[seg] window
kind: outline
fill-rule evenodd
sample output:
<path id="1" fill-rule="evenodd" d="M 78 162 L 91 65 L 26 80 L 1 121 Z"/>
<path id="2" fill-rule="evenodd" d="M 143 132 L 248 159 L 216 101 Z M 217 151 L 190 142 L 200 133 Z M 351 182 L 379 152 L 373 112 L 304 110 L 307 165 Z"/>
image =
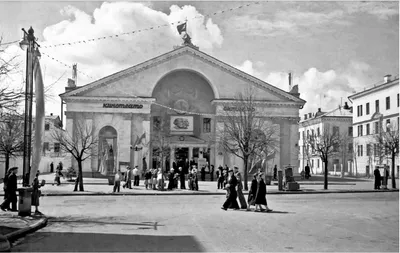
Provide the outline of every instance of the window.
<path id="1" fill-rule="evenodd" d="M 161 125 L 161 117 L 159 116 L 154 116 L 153 119 L 153 131 L 158 131 L 162 129 L 160 129 Z"/>
<path id="2" fill-rule="evenodd" d="M 338 136 L 339 134 L 339 127 L 337 126 L 333 126 L 333 134 L 334 136 Z"/>
<path id="3" fill-rule="evenodd" d="M 318 126 L 317 131 L 317 135 L 320 136 L 320 128 Z"/>
<path id="4" fill-rule="evenodd" d="M 357 152 L 358 156 L 363 156 L 363 145 L 358 145 L 358 149 Z"/>
<path id="5" fill-rule="evenodd" d="M 336 142 L 333 146 L 333 152 L 338 152 L 339 150 L 339 144 L 337 143 Z"/>
<path id="6" fill-rule="evenodd" d="M 309 130 L 307 130 L 307 140 L 309 137 Z"/>
<path id="7" fill-rule="evenodd" d="M 47 123 L 45 125 L 45 131 L 51 130 L 50 129 L 50 125 L 51 124 Z"/>
<path id="8" fill-rule="evenodd" d="M 360 125 L 358 127 L 358 136 L 363 136 L 363 127 L 364 126 Z"/>
<path id="9" fill-rule="evenodd" d="M 367 144 L 366 147 L 366 155 L 369 156 L 371 155 L 371 144 Z"/>
<path id="10" fill-rule="evenodd" d="M 360 106 L 357 106 L 357 116 L 362 116 L 363 114 L 363 109 L 362 105 L 358 105 Z"/>
<path id="11" fill-rule="evenodd" d="M 54 152 L 56 153 L 60 152 L 60 143 L 54 143 Z"/>
<path id="12" fill-rule="evenodd" d="M 374 144 L 373 145 L 373 155 L 376 156 L 378 155 L 378 148 L 377 150 L 378 147 L 376 143 Z"/>
<path id="13" fill-rule="evenodd" d="M 399 92 L 397 95 L 397 107 L 399 107 L 400 103 Z"/>
<path id="14" fill-rule="evenodd" d="M 302 135 L 304 141 L 305 138 L 305 131 L 302 131 Z"/>
<path id="15" fill-rule="evenodd" d="M 389 110 L 390 108 L 390 97 L 386 97 L 386 110 Z"/>
<path id="16" fill-rule="evenodd" d="M 390 131 L 390 119 L 387 119 L 386 122 L 386 130 L 387 132 Z"/>
<path id="17" fill-rule="evenodd" d="M 49 143 L 48 142 L 44 142 L 43 145 L 43 152 L 45 155 L 46 151 L 50 150 L 49 149 Z"/>
<path id="18" fill-rule="evenodd" d="M 375 122 L 374 125 L 374 132 L 375 134 L 379 133 L 379 122 Z"/>
<path id="19" fill-rule="evenodd" d="M 369 135 L 370 133 L 370 124 L 368 124 L 370 123 L 366 124 L 366 135 Z"/>
<path id="20" fill-rule="evenodd" d="M 351 153 L 353 152 L 353 144 L 352 143 L 348 143 L 348 152 Z"/>
<path id="21" fill-rule="evenodd" d="M 314 159 L 312 159 L 312 165 L 311 165 L 313 169 L 314 167 Z"/>
<path id="22" fill-rule="evenodd" d="M 353 136 L 353 127 L 351 126 L 349 127 L 348 128 L 348 136 L 351 137 Z"/>
<path id="23" fill-rule="evenodd" d="M 314 129 L 311 130 L 312 133 L 311 133 L 313 137 L 315 134 Z"/>
<path id="24" fill-rule="evenodd" d="M 203 132 L 206 133 L 210 133 L 211 131 L 211 118 L 203 118 Z"/>
<path id="25" fill-rule="evenodd" d="M 379 112 L 379 100 L 376 100 L 375 103 L 375 111 L 378 112 Z"/>
<path id="26" fill-rule="evenodd" d="M 320 166 L 320 161 L 321 160 L 317 159 L 317 168 L 321 167 Z"/>
<path id="27" fill-rule="evenodd" d="M 369 115 L 370 113 L 370 103 L 366 103 L 366 115 Z"/>

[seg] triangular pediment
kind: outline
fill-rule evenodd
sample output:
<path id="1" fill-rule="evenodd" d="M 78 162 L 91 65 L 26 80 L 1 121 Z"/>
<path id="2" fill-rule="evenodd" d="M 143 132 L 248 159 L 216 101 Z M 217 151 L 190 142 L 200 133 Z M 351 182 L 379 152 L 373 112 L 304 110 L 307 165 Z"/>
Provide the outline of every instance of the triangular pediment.
<path id="1" fill-rule="evenodd" d="M 60 95 L 64 99 L 76 97 L 98 97 L 102 96 L 113 97 L 135 97 L 148 98 L 152 97 L 152 92 L 158 81 L 167 74 L 173 71 L 181 69 L 185 69 L 201 73 L 212 84 L 215 95 L 215 99 L 221 99 L 234 98 L 235 94 L 232 92 L 244 89 L 249 84 L 257 89 L 257 93 L 263 101 L 291 102 L 296 104 L 303 105 L 305 101 L 294 95 L 252 76 L 221 61 L 207 54 L 189 46 L 183 46 L 174 50 L 124 70 L 98 80 Z"/>

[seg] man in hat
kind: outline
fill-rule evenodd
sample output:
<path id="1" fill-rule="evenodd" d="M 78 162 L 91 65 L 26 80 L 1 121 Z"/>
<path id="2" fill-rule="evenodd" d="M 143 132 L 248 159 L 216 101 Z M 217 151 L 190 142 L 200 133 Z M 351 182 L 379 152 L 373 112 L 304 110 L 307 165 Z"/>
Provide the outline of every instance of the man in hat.
<path id="1" fill-rule="evenodd" d="M 236 166 L 234 166 L 234 174 L 237 180 L 237 192 L 241 208 L 242 209 L 247 209 L 247 205 L 243 192 L 243 186 L 241 173 L 239 172 L 239 168 Z"/>
<path id="2" fill-rule="evenodd" d="M 237 197 L 236 187 L 237 185 L 237 180 L 234 174 L 234 173 L 233 169 L 228 169 L 229 176 L 228 177 L 228 184 L 226 185 L 227 191 L 227 198 L 226 200 L 221 208 L 221 209 L 226 210 L 229 208 L 237 210 L 239 209 L 239 206 L 236 199 Z"/>
<path id="3" fill-rule="evenodd" d="M 7 194 L 6 198 L 2 204 L 0 205 L 0 209 L 4 211 L 9 210 L 10 210 L 10 202 L 12 206 L 11 211 L 17 211 L 17 197 L 16 193 L 17 189 L 17 178 L 16 174 L 18 170 L 18 167 L 12 167 L 11 169 L 10 167 L 10 172 L 7 181 Z"/>

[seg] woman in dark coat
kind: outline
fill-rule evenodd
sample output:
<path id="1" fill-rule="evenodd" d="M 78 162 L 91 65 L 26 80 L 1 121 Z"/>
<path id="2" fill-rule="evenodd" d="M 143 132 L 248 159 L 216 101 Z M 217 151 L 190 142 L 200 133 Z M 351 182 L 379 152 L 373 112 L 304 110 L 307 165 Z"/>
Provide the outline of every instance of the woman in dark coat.
<path id="1" fill-rule="evenodd" d="M 380 172 L 377 166 L 376 169 L 374 171 L 374 178 L 375 180 L 374 185 L 374 189 L 380 189 L 381 183 L 381 177 Z"/>
<path id="2" fill-rule="evenodd" d="M 257 212 L 259 207 L 260 210 L 259 211 L 266 211 L 268 212 L 273 210 L 271 209 L 269 209 L 267 205 L 266 194 L 266 185 L 262 177 L 264 175 L 261 173 L 259 173 L 257 179 L 258 184 L 257 185 L 257 190 L 255 198 L 255 204 L 256 208 L 255 211 Z M 263 210 L 262 205 L 266 205 L 266 209 L 264 209 Z"/>
<path id="3" fill-rule="evenodd" d="M 248 196 L 248 206 L 247 210 L 249 211 L 252 209 L 249 207 L 254 206 L 255 206 L 255 196 L 257 192 L 257 184 L 258 186 L 257 178 L 257 174 L 254 174 L 253 177 L 253 181 L 252 179 L 251 185 Z"/>
<path id="4" fill-rule="evenodd" d="M 168 185 L 168 190 L 173 190 L 175 182 L 174 174 L 175 176 L 174 170 L 175 169 L 171 168 L 169 173 L 168 180 L 169 180 Z"/>
<path id="5" fill-rule="evenodd" d="M 31 204 L 33 206 L 35 206 L 35 214 L 39 215 L 43 215 L 42 214 L 38 209 L 39 204 L 39 200 L 41 193 L 42 192 L 38 189 L 41 187 L 38 176 L 39 176 L 39 171 L 37 171 L 36 176 L 33 181 L 32 186 L 33 192 L 32 190 L 31 201 L 32 201 Z"/>
<path id="6" fill-rule="evenodd" d="M 239 206 L 237 200 L 237 191 L 236 193 L 237 180 L 233 173 L 233 171 L 231 168 L 228 173 L 229 173 L 229 175 L 228 184 L 226 185 L 227 191 L 227 198 L 222 207 L 220 209 L 227 210 L 228 208 L 238 210 L 239 208 Z"/>

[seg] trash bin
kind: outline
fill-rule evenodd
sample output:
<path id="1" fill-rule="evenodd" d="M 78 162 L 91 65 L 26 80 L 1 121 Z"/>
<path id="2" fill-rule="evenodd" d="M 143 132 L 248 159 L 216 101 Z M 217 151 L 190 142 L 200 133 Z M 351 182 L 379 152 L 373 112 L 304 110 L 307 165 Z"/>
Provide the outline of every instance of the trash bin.
<path id="1" fill-rule="evenodd" d="M 18 215 L 21 216 L 30 216 L 31 214 L 31 205 L 32 201 L 31 198 L 33 190 L 33 188 L 31 187 L 22 187 L 24 188 L 19 188 L 17 189 L 19 193 L 18 208 Z"/>

